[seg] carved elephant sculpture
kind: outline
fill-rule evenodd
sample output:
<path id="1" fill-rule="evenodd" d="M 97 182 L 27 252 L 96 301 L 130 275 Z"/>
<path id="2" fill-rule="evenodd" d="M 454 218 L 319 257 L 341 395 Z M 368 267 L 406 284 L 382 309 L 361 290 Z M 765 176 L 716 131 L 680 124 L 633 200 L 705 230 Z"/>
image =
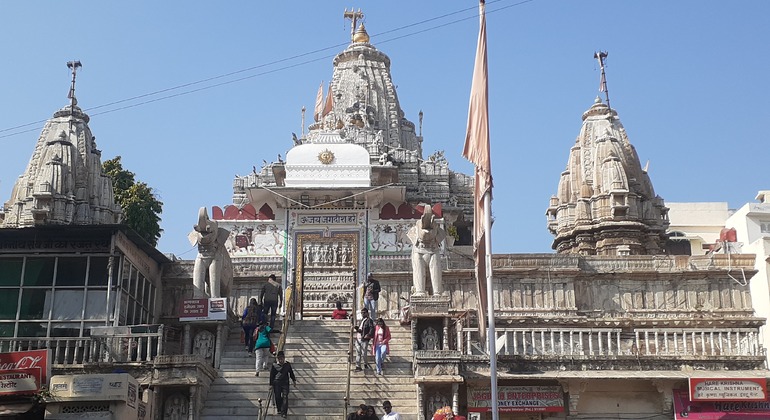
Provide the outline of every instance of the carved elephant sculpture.
<path id="1" fill-rule="evenodd" d="M 232 277 L 232 264 L 228 253 L 225 244 L 229 237 L 230 233 L 227 229 L 220 228 L 216 222 L 209 219 L 206 208 L 201 207 L 198 214 L 198 222 L 190 236 L 192 245 L 198 245 L 198 255 L 195 261 L 193 274 L 194 294 L 196 298 L 210 297 L 215 298 L 228 296 Z"/>

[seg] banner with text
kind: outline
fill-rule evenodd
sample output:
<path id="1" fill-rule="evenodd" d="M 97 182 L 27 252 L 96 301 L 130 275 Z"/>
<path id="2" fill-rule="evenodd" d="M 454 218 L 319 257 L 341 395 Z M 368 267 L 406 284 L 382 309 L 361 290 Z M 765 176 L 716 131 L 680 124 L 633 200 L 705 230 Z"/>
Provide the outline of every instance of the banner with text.
<path id="1" fill-rule="evenodd" d="M 200 321 L 223 320 L 227 320 L 227 298 L 200 298 L 198 299 L 186 299 L 182 300 L 179 310 L 179 316 L 180 322 L 189 321 Z"/>
<path id="2" fill-rule="evenodd" d="M 727 379 L 711 378 L 689 378 L 690 398 L 691 401 L 763 401 L 767 399 L 766 385 L 767 383 L 766 378 L 731 378 Z"/>
<path id="3" fill-rule="evenodd" d="M 498 391 L 498 406 L 500 412 L 564 412 L 564 396 L 560 386 L 499 386 Z M 474 388 L 468 390 L 468 412 L 491 412 L 491 392 L 489 388 Z"/>

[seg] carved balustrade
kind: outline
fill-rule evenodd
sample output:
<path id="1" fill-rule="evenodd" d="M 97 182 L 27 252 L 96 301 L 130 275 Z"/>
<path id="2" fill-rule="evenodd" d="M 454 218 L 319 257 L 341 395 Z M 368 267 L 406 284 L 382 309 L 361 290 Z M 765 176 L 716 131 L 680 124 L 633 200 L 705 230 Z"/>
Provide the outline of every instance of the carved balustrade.
<path id="1" fill-rule="evenodd" d="M 6 337 L 0 338 L 0 352 L 36 350 L 43 349 L 50 349 L 51 364 L 54 368 L 77 367 L 91 363 L 150 363 L 163 351 L 163 325 L 148 325 L 142 326 L 107 328 L 100 332 L 92 333 L 92 337 Z M 133 332 L 138 329 L 148 332 Z"/>
<path id="2" fill-rule="evenodd" d="M 766 350 L 761 346 L 757 328 L 695 329 L 673 328 L 636 329 L 631 332 L 616 328 L 501 328 L 496 330 L 497 355 L 595 358 L 599 359 L 614 356 L 702 358 L 732 356 L 763 356 Z M 482 353 L 483 345 L 479 343 L 478 330 L 474 328 L 464 328 L 462 348 L 464 355 L 478 355 Z"/>

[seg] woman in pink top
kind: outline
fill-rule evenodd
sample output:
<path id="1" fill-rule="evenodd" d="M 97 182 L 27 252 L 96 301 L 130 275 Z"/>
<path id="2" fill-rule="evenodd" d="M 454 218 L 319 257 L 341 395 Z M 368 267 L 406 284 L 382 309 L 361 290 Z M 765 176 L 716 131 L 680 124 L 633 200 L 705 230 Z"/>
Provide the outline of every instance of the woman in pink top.
<path id="1" fill-rule="evenodd" d="M 383 358 L 389 354 L 389 342 L 391 338 L 390 329 L 385 324 L 383 318 L 378 318 L 376 323 L 373 341 L 373 353 L 375 357 L 377 374 L 381 375 L 383 374 L 382 367 Z"/>

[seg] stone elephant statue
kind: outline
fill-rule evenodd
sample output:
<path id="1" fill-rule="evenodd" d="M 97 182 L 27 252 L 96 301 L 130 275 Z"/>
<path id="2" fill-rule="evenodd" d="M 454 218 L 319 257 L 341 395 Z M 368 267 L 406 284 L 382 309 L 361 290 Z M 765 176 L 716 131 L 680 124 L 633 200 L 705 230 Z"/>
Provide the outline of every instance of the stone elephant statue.
<path id="1" fill-rule="evenodd" d="M 206 208 L 201 207 L 198 214 L 198 223 L 193 226 L 194 230 L 189 236 L 191 244 L 198 246 L 198 255 L 195 260 L 193 273 L 194 297 L 198 298 L 213 297 L 228 297 L 232 280 L 232 264 L 225 243 L 229 239 L 230 232 L 226 229 L 218 227 L 218 223 L 209 219 Z"/>

